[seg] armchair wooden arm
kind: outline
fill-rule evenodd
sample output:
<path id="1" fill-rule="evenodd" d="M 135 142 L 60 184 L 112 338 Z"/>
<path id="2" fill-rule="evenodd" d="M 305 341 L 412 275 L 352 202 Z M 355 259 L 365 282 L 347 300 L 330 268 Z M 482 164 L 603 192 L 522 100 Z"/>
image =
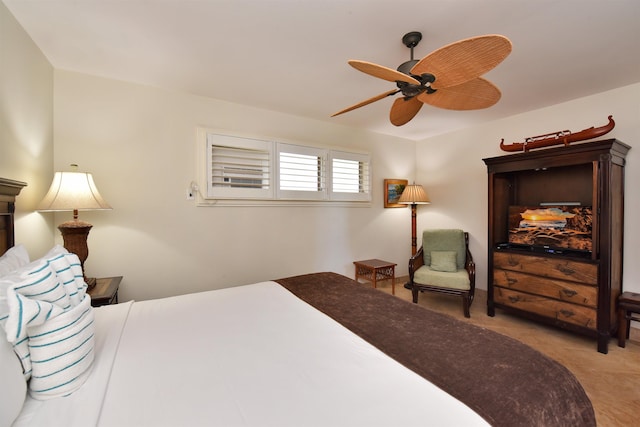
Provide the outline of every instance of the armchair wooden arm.
<path id="1" fill-rule="evenodd" d="M 408 267 L 409 273 L 409 279 L 410 277 L 409 283 L 413 283 L 414 274 L 417 269 L 424 265 L 423 248 L 422 245 L 419 250 L 410 258 Z"/>
<path id="2" fill-rule="evenodd" d="M 467 231 L 464 234 L 465 239 L 466 253 L 465 269 L 467 270 L 469 277 L 470 282 L 469 303 L 473 301 L 475 290 L 475 286 L 476 266 L 471 253 L 469 249 L 469 235 Z"/>

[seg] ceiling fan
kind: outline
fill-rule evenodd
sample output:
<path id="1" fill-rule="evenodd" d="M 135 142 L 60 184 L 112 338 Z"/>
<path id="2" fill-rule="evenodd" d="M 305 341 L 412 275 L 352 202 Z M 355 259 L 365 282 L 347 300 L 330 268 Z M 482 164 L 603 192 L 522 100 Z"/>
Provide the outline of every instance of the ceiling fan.
<path id="1" fill-rule="evenodd" d="M 372 63 L 358 60 L 348 60 L 350 65 L 360 71 L 378 78 L 396 83 L 397 88 L 383 93 L 334 113 L 332 117 L 348 112 L 395 94 L 401 93 L 402 97 L 395 100 L 390 110 L 390 120 L 393 125 L 400 126 L 409 122 L 418 112 L 424 103 L 441 108 L 455 110 L 469 110 L 487 108 L 495 104 L 501 97 L 500 90 L 493 84 L 480 76 L 492 69 L 505 59 L 512 50 L 511 40 L 501 35 L 484 35 L 461 40 L 437 49 L 420 60 L 414 60 L 413 49 L 422 39 L 422 33 L 415 31 L 407 33 L 401 40 L 411 51 L 411 59 L 399 66 L 396 70 Z"/>

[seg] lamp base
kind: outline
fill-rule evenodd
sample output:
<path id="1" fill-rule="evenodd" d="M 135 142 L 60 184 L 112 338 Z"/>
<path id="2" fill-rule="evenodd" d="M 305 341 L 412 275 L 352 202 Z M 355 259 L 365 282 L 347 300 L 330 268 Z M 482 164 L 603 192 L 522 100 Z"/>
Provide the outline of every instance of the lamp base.
<path id="1" fill-rule="evenodd" d="M 87 239 L 92 226 L 90 223 L 76 219 L 62 223 L 58 226 L 63 238 L 64 246 L 66 250 L 77 255 L 80 261 L 84 279 L 90 290 L 95 286 L 96 278 L 87 278 L 84 272 L 84 264 L 88 256 L 88 250 Z"/>

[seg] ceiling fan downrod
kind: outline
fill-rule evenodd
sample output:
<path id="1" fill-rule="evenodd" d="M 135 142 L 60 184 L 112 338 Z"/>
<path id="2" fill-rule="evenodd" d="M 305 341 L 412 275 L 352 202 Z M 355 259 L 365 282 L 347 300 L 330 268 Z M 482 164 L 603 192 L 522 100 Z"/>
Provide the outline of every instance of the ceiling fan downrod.
<path id="1" fill-rule="evenodd" d="M 407 99 L 418 95 L 425 91 L 429 94 L 433 93 L 437 91 L 429 86 L 435 81 L 435 76 L 428 73 L 423 73 L 422 75 L 418 76 L 411 74 L 411 70 L 419 61 L 414 58 L 414 47 L 418 45 L 422 38 L 422 34 L 417 31 L 412 31 L 404 35 L 402 39 L 403 44 L 410 49 L 410 60 L 403 63 L 396 70 L 410 76 L 421 82 L 421 85 L 419 86 L 404 82 L 397 82 L 398 87 Z"/>
<path id="2" fill-rule="evenodd" d="M 396 70 L 411 76 L 410 71 L 417 62 L 419 61 L 414 59 L 414 47 L 418 45 L 422 38 L 422 33 L 415 31 L 414 32 L 410 32 L 404 35 L 402 39 L 403 44 L 410 49 L 410 60 L 401 64 Z"/>

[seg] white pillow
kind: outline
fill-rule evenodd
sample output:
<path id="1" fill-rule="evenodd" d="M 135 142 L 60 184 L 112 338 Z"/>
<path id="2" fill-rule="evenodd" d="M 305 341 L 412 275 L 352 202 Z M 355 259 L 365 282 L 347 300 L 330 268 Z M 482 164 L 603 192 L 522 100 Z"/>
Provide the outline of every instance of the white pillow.
<path id="1" fill-rule="evenodd" d="M 49 259 L 54 257 L 60 254 L 64 254 L 69 253 L 64 247 L 58 244 L 57 244 L 48 251 L 42 258 L 45 259 Z"/>
<path id="2" fill-rule="evenodd" d="M 21 410 L 26 396 L 27 385 L 22 372 L 22 367 L 11 345 L 0 335 L 0 426 L 10 426 L 13 422 Z"/>
<path id="3" fill-rule="evenodd" d="M 8 249 L 0 258 L 0 277 L 4 276 L 11 273 L 16 270 L 30 262 L 28 253 L 27 252 L 23 245 L 19 244 Z"/>

